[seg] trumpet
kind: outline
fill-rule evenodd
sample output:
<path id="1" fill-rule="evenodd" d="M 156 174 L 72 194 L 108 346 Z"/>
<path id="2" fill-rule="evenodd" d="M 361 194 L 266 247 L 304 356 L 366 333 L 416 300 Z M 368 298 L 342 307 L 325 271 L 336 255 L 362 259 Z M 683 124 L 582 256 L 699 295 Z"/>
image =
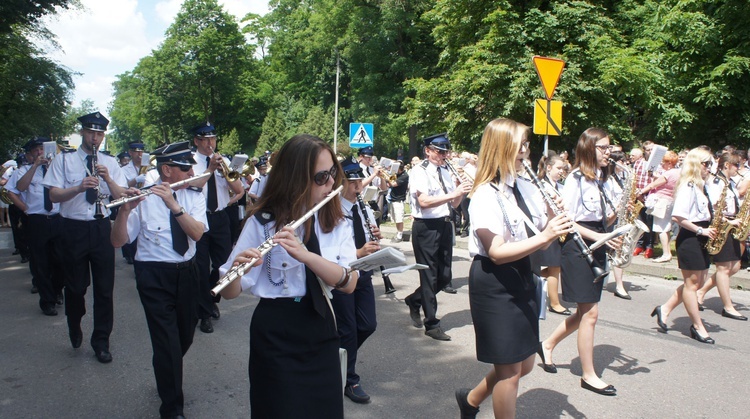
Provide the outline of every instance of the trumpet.
<path id="1" fill-rule="evenodd" d="M 242 277 L 259 259 L 254 257 L 250 262 L 240 264 L 231 268 L 225 275 L 221 277 L 214 287 L 210 292 L 212 296 L 216 296 L 227 286 L 234 281 Z M 321 202 L 316 205 L 299 219 L 295 221 L 289 222 L 286 226 L 296 229 L 315 214 L 321 208 L 340 193 L 344 186 L 341 185 L 326 196 Z M 278 244 L 273 242 L 273 236 L 263 242 L 257 249 L 261 254 L 261 259 L 274 247 Z"/>
<path id="2" fill-rule="evenodd" d="M 444 162 L 448 168 L 452 173 L 459 181 L 463 181 L 465 179 L 473 183 L 474 182 L 474 178 L 470 175 L 464 171 L 463 170 L 463 175 L 452 165 L 448 159 L 443 159 Z"/>
<path id="3" fill-rule="evenodd" d="M 230 169 L 222 157 L 219 163 L 219 170 L 221 174 L 227 181 L 232 182 L 239 180 L 241 173 L 235 170 Z M 217 150 L 212 152 L 217 153 Z"/>
<path id="4" fill-rule="evenodd" d="M 110 209 L 124 204 L 153 194 L 151 189 L 152 185 L 145 188 L 139 189 L 141 193 L 137 195 L 126 197 L 122 197 L 115 200 L 106 205 L 105 204 L 105 208 Z M 187 179 L 170 184 L 170 188 L 173 189 L 203 178 L 212 175 L 208 171 L 199 175 L 191 177 Z"/>
<path id="5" fill-rule="evenodd" d="M 595 277 L 593 282 L 598 282 L 608 275 L 609 272 L 600 267 L 594 258 L 592 252 L 579 233 L 575 228 L 570 234 L 589 265 Z M 559 208 L 537 177 L 533 170 L 527 162 L 523 159 L 522 164 L 530 179 L 541 193 L 546 203 L 553 211 L 556 216 L 562 214 L 563 210 Z M 564 242 L 564 237 L 560 239 Z"/>

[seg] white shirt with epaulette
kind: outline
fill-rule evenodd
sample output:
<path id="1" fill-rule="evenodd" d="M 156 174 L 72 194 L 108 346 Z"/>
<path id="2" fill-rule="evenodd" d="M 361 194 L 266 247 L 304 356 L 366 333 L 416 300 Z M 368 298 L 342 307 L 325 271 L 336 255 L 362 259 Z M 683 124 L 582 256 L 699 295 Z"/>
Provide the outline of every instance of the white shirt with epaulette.
<path id="1" fill-rule="evenodd" d="M 20 196 L 21 200 L 25 203 L 27 207 L 26 214 L 51 215 L 60 213 L 60 203 L 53 203 L 52 211 L 46 211 L 44 207 L 44 186 L 42 185 L 44 178 L 42 166 L 38 166 L 27 189 L 21 193 L 17 188 L 17 182 L 34 166 L 27 164 L 13 171 L 13 173 L 5 186 L 8 191 Z"/>
<path id="2" fill-rule="evenodd" d="M 455 184 L 449 171 L 446 167 L 441 167 L 439 171 L 437 166 L 425 159 L 423 163 L 413 168 L 410 174 L 409 192 L 414 206 L 411 208 L 413 217 L 427 219 L 435 219 L 450 216 L 450 202 L 429 208 L 423 208 L 418 204 L 417 193 L 424 194 L 428 196 L 439 196 L 451 193 L 455 188 Z M 442 178 L 446 191 L 444 192 L 438 176 Z"/>
<path id="3" fill-rule="evenodd" d="M 611 177 L 601 184 L 601 191 L 597 181 L 592 181 L 583 176 L 578 168 L 569 174 L 564 184 L 562 191 L 563 201 L 568 212 L 569 217 L 576 222 L 582 221 L 587 222 L 591 222 L 602 221 L 606 215 L 612 214 L 616 209 L 619 203 L 619 197 L 616 191 L 616 182 Z M 600 177 L 601 171 L 597 170 L 596 176 Z"/>
<path id="4" fill-rule="evenodd" d="M 680 217 L 692 222 L 711 221 L 711 214 L 708 206 L 710 202 L 700 187 L 691 182 L 681 186 L 674 194 L 674 200 L 672 212 L 672 216 Z"/>
<path id="5" fill-rule="evenodd" d="M 220 173 L 220 169 L 215 170 L 213 175 L 216 181 L 217 199 L 217 207 L 216 212 L 220 211 L 226 208 L 229 201 L 230 201 L 229 186 L 227 181 Z M 207 168 L 206 158 L 209 156 L 202 155 L 199 151 L 195 151 L 194 158 L 196 162 L 193 166 L 194 174 L 199 175 L 205 172 Z M 206 200 L 208 199 L 208 180 L 203 189 L 203 195 Z M 222 157 L 228 168 L 230 163 L 228 159 Z"/>

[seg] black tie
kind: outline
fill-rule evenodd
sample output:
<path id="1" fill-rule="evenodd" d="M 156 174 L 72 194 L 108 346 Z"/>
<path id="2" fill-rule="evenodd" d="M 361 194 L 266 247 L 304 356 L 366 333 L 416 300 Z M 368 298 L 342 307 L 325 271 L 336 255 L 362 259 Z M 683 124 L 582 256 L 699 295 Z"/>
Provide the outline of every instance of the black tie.
<path id="1" fill-rule="evenodd" d="M 352 218 L 354 226 L 354 233 L 355 247 L 358 249 L 362 247 L 367 242 L 365 234 L 362 223 L 362 219 L 359 213 L 357 204 L 354 204 L 351 209 L 352 213 Z"/>
<path id="2" fill-rule="evenodd" d="M 186 234 L 180 225 L 177 219 L 174 214 L 170 210 L 170 227 L 172 235 L 172 246 L 175 251 L 181 255 L 184 256 L 188 249 L 188 239 Z M 177 200 L 175 192 L 173 193 L 173 197 Z"/>
<path id="3" fill-rule="evenodd" d="M 86 189 L 86 199 L 88 203 L 93 204 L 97 201 L 97 190 L 93 188 Z M 88 171 L 86 175 L 89 176 L 95 176 L 96 170 L 93 166 L 93 156 L 89 154 L 86 158 Z"/>
<path id="4" fill-rule="evenodd" d="M 323 295 L 321 287 L 316 276 L 309 267 L 305 266 L 306 276 L 306 283 L 313 305 L 314 310 L 322 317 L 326 318 L 327 304 L 323 298 L 328 298 Z M 306 245 L 308 251 L 320 255 L 320 247 L 315 230 L 315 216 L 310 229 L 310 237 Z"/>
<path id="5" fill-rule="evenodd" d="M 443 179 L 441 171 L 442 167 L 437 167 L 437 171 L 438 179 L 440 183 L 442 189 L 445 194 L 448 194 L 446 186 Z"/>
<path id="6" fill-rule="evenodd" d="M 210 212 L 214 212 L 218 208 L 218 204 L 217 189 L 216 184 L 215 173 L 212 173 L 208 181 L 208 193 L 207 208 Z M 207 169 L 211 161 L 210 157 L 206 157 Z"/>
<path id="7" fill-rule="evenodd" d="M 516 200 L 518 206 L 522 211 L 528 218 L 530 220 L 532 219 L 530 211 L 527 206 L 520 191 L 517 186 L 517 183 L 514 183 L 512 188 L 513 194 Z M 526 226 L 527 237 L 531 237 L 534 236 L 534 233 L 528 225 L 524 221 L 524 225 Z"/>
<path id="8" fill-rule="evenodd" d="M 714 212 L 713 205 L 710 200 L 707 188 L 705 184 L 705 182 L 703 188 L 703 193 L 707 199 L 708 201 L 708 208 L 710 215 L 710 216 L 713 221 L 714 216 Z"/>
<path id="9" fill-rule="evenodd" d="M 44 204 L 44 208 L 47 212 L 51 212 L 53 208 L 53 204 L 49 196 L 49 189 L 46 187 L 44 187 L 43 190 Z M 45 176 L 47 172 L 47 167 L 42 165 L 42 169 L 43 177 Z"/>

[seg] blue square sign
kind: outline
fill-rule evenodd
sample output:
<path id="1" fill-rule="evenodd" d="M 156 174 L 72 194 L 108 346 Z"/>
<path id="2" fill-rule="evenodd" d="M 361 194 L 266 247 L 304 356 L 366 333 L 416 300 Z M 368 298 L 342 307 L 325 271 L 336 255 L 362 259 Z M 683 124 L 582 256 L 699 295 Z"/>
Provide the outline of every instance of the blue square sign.
<path id="1" fill-rule="evenodd" d="M 355 148 L 363 148 L 369 146 L 373 146 L 374 137 L 373 134 L 373 124 L 369 123 L 350 123 L 350 147 Z"/>

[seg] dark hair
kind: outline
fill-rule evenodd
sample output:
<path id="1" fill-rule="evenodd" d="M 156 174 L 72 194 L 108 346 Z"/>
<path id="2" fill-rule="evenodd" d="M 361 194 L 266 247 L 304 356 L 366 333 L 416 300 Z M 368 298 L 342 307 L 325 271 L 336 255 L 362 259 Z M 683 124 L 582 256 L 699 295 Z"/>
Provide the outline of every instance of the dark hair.
<path id="1" fill-rule="evenodd" d="M 298 134 L 289 139 L 276 154 L 273 169 L 269 173 L 268 182 L 261 197 L 251 211 L 250 217 L 261 211 L 271 212 L 275 217 L 276 229 L 280 230 L 283 226 L 300 218 L 317 203 L 312 201 L 311 193 L 315 168 L 319 154 L 325 152 L 329 153 L 334 164 L 338 169 L 333 185 L 334 189 L 343 183 L 343 171 L 331 147 L 321 139 L 309 134 Z M 318 211 L 317 217 L 324 232 L 330 232 L 343 217 L 340 201 L 338 195 Z M 305 225 L 305 241 L 310 237 L 311 218 Z"/>
<path id="2" fill-rule="evenodd" d="M 547 175 L 547 166 L 552 166 L 558 161 L 565 162 L 560 156 L 553 151 L 549 149 L 549 157 L 542 156 L 539 161 L 538 165 L 537 176 L 540 179 L 544 179 Z"/>
<path id="3" fill-rule="evenodd" d="M 604 138 L 609 136 L 605 130 L 593 127 L 585 130 L 580 136 L 575 149 L 575 158 L 574 169 L 578 168 L 583 175 L 587 179 L 592 181 L 596 179 L 596 171 L 601 168 L 602 174 L 600 180 L 606 180 L 610 174 L 610 164 L 604 167 L 600 167 L 597 160 L 596 149 L 596 142 Z"/>

